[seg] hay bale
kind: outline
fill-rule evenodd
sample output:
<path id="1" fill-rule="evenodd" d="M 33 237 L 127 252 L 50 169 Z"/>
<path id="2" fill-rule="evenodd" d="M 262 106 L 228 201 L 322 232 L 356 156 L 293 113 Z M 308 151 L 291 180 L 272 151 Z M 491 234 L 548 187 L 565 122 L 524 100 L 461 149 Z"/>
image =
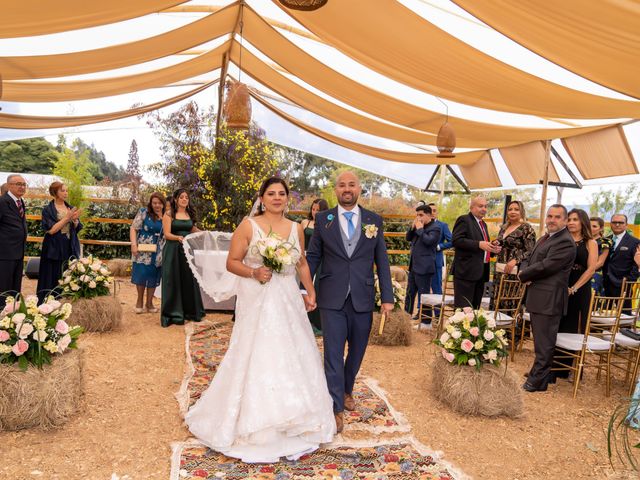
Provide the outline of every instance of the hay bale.
<path id="1" fill-rule="evenodd" d="M 398 281 L 398 282 L 403 283 L 407 282 L 408 278 L 408 276 L 407 271 L 397 266 L 390 266 L 391 274 L 392 279 Z"/>
<path id="2" fill-rule="evenodd" d="M 70 350 L 61 355 L 55 355 L 51 365 L 44 365 L 42 369 L 30 366 L 25 373 L 15 365 L 0 365 L 0 431 L 11 431 L 29 428 L 37 428 L 48 429 L 65 424 L 79 409 L 82 390 L 83 353 L 78 350 Z"/>
<path id="3" fill-rule="evenodd" d="M 379 335 L 380 321 L 381 317 L 380 313 L 374 313 L 372 327 L 369 339 L 369 343 L 376 345 L 395 346 L 407 346 L 411 345 L 412 337 L 412 322 L 410 314 L 401 309 L 396 309 L 386 316 L 383 333 Z"/>
<path id="4" fill-rule="evenodd" d="M 106 266 L 112 274 L 113 276 L 122 277 L 128 277 L 131 275 L 132 263 L 130 259 L 121 259 L 117 258 L 115 259 L 105 260 L 104 262 Z"/>
<path id="5" fill-rule="evenodd" d="M 65 299 L 61 301 L 72 304 L 73 310 L 68 321 L 70 325 L 78 325 L 88 332 L 105 332 L 119 329 L 122 323 L 123 311 L 118 298 L 112 295 L 100 296 L 89 299 L 82 298 L 75 300 Z"/>
<path id="6" fill-rule="evenodd" d="M 523 415 L 524 406 L 520 378 L 511 370 L 486 364 L 478 371 L 475 367 L 453 365 L 438 355 L 433 364 L 432 392 L 434 397 L 451 407 L 454 411 L 465 414 L 486 416 L 490 417 L 503 416 L 516 418 Z"/>

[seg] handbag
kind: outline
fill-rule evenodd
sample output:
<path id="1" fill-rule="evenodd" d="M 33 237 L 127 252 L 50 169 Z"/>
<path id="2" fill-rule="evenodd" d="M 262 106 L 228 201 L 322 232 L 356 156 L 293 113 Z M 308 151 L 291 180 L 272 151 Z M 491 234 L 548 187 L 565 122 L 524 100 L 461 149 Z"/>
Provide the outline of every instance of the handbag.
<path id="1" fill-rule="evenodd" d="M 155 244 L 138 244 L 138 252 L 144 252 L 155 253 L 157 250 L 157 245 Z"/>
<path id="2" fill-rule="evenodd" d="M 496 262 L 495 267 L 495 271 L 498 273 L 504 273 L 506 265 L 506 263 Z M 517 275 L 518 271 L 518 266 L 514 266 L 509 274 L 513 275 Z"/>

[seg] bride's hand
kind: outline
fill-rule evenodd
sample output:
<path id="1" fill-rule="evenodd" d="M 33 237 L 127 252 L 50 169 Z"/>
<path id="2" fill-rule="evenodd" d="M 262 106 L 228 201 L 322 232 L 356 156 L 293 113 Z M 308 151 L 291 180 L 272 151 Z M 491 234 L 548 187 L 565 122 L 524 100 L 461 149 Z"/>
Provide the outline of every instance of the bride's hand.
<path id="1" fill-rule="evenodd" d="M 303 295 L 303 298 L 307 312 L 309 312 L 313 310 L 317 307 L 315 295 L 311 295 L 307 294 L 308 295 Z"/>
<path id="2" fill-rule="evenodd" d="M 272 271 L 268 268 L 263 266 L 258 268 L 254 269 L 252 277 L 257 280 L 261 283 L 264 284 L 270 281 L 270 280 L 272 276 Z"/>

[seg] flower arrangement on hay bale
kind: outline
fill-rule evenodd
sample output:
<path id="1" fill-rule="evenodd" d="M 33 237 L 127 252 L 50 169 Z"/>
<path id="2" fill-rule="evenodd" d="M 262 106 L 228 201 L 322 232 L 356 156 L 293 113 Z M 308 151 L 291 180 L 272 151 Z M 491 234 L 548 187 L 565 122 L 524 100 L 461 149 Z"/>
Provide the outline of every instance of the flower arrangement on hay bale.
<path id="1" fill-rule="evenodd" d="M 387 314 L 382 324 L 382 316 L 379 312 L 381 307 L 381 295 L 378 278 L 376 274 L 374 285 L 375 285 L 375 295 L 376 311 L 373 316 L 373 322 L 369 342 L 375 345 L 398 346 L 400 345 L 407 346 L 411 344 L 412 336 L 412 322 L 410 314 L 404 311 L 404 301 L 406 294 L 405 288 L 397 281 L 392 279 L 392 284 L 394 299 L 394 307 L 393 311 Z"/>
<path id="2" fill-rule="evenodd" d="M 80 326 L 70 326 L 67 322 L 72 313 L 73 305 L 60 302 L 49 296 L 39 307 L 37 296 L 20 297 L 7 297 L 5 307 L 0 314 L 0 396 L 0 430 L 15 430 L 37 426 L 46 428 L 63 424 L 78 409 L 81 391 L 82 368 L 81 355 L 76 351 L 77 341 L 83 330 Z"/>
<path id="3" fill-rule="evenodd" d="M 114 330 L 120 326 L 122 319 L 122 308 L 117 298 L 110 294 L 110 286 L 114 280 L 110 271 L 102 261 L 90 255 L 84 258 L 72 260 L 59 281 L 62 288 L 61 296 L 74 305 L 74 322 L 83 327 L 85 331 L 100 332 Z"/>
<path id="4" fill-rule="evenodd" d="M 433 395 L 460 413 L 476 415 L 520 417 L 523 412 L 523 402 L 519 379 L 515 373 L 505 368 L 503 372 L 498 367 L 503 359 L 508 357 L 507 342 L 504 329 L 496 329 L 495 320 L 486 317 L 483 310 L 457 310 L 448 320 L 444 332 L 434 343 L 442 348 L 433 365 Z"/>

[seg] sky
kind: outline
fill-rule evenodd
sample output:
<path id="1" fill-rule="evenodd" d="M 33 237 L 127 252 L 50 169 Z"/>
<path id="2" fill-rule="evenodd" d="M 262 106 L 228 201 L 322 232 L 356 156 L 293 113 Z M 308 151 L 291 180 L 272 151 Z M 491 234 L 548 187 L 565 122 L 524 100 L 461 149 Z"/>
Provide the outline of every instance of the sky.
<path id="1" fill-rule="evenodd" d="M 418 14 L 473 46 L 499 59 L 535 75 L 579 90 L 614 98 L 625 97 L 579 77 L 537 56 L 479 22 L 447 0 L 398 0 Z M 0 56 L 49 54 L 76 51 L 80 43 L 85 50 L 139 39 L 181 26 L 202 16 L 201 14 L 161 13 L 112 25 L 59 34 L 17 39 L 0 39 Z M 397 164 L 353 152 L 313 136 L 287 123 L 257 103 L 253 102 L 253 118 L 267 133 L 268 138 L 274 142 L 311 152 L 353 166 L 368 169 L 414 186 L 424 187 L 433 172 L 434 166 Z M 143 119 L 134 118 L 63 130 L 70 138 L 77 136 L 105 153 L 107 159 L 122 166 L 126 165 L 130 144 L 134 138 L 138 144 L 140 162 L 143 167 L 159 160 L 159 144 Z M 31 115 L 84 115 L 126 109 L 136 102 L 148 103 L 177 95 L 194 86 L 176 86 L 131 94 L 87 101 L 51 103 L 24 103 L 0 102 L 3 112 Z M 399 84 L 376 73 L 323 45 L 286 33 L 288 37 L 324 63 L 380 90 L 394 92 L 399 98 L 436 111 L 444 109 L 439 99 Z M 389 149 L 416 151 L 413 147 L 369 136 L 325 120 L 288 104 L 277 104 L 280 108 L 306 122 L 339 136 Z M 492 123 L 505 123 L 521 126 L 560 126 L 556 122 L 529 116 L 491 111 L 459 104 L 446 100 L 451 115 Z M 602 188 L 621 188 L 621 184 L 640 181 L 640 175 L 588 181 L 582 190 L 564 189 L 563 201 L 569 205 L 588 203 L 592 193 Z M 248 0 L 260 14 L 291 24 L 295 24 L 286 14 L 269 0 Z M 184 60 L 189 57 L 177 56 L 136 66 L 111 71 L 106 75 L 114 76 L 154 69 Z M 43 135 L 54 143 L 60 130 L 24 131 L 0 129 L 0 140 Z M 630 145 L 636 159 L 640 158 L 640 125 L 636 123 L 624 127 Z M 217 103 L 217 87 L 213 87 L 193 97 L 201 106 Z M 515 186 L 499 155 L 494 155 L 499 174 L 506 188 Z M 268 90 L 243 73 L 242 79 L 264 91 Z M 216 71 L 197 80 L 216 78 L 220 74 Z M 210 0 L 195 3 L 226 4 L 230 2 Z M 556 190 L 550 187 L 549 199 L 555 202 Z M 564 150 L 558 140 L 553 144 L 562 154 Z M 245 42 L 244 47 L 257 54 L 254 47 Z M 561 172 L 561 179 L 569 182 L 569 176 Z M 92 74 L 72 78 L 96 78 Z M 231 72 L 237 79 L 238 71 L 232 67 Z M 178 108 L 178 104 L 164 110 L 171 111 Z M 571 164 L 566 152 L 562 157 Z"/>

